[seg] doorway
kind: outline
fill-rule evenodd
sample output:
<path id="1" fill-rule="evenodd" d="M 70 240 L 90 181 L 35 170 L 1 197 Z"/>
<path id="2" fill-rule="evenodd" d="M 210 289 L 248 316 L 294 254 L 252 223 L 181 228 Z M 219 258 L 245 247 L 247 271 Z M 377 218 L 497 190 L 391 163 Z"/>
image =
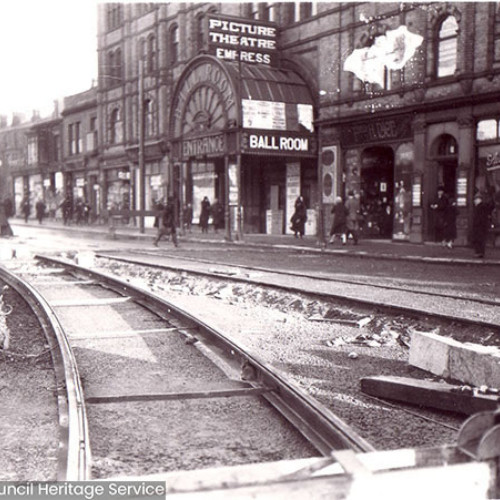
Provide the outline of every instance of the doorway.
<path id="1" fill-rule="evenodd" d="M 360 200 L 362 216 L 360 231 L 363 237 L 376 238 L 391 238 L 393 227 L 394 164 L 394 153 L 391 147 L 372 147 L 364 150 L 361 156 L 361 187 Z"/>

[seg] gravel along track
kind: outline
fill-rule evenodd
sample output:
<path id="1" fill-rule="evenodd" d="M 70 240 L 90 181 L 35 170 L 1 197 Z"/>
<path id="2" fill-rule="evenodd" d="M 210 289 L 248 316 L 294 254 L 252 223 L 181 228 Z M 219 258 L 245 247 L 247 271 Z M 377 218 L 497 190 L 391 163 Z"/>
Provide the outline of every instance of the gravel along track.
<path id="1" fill-rule="evenodd" d="M 130 396 L 202 392 L 213 390 L 236 390 L 247 386 L 243 381 L 230 379 L 194 346 L 186 344 L 185 339 L 168 322 L 139 305 L 87 280 L 80 280 L 68 274 L 37 274 L 35 270 L 29 280 L 40 292 L 54 309 L 69 338 L 77 361 L 86 397 L 92 455 L 92 477 L 96 479 L 132 475 L 136 476 L 161 472 L 319 456 L 318 452 L 287 422 L 257 396 L 241 396 L 226 398 L 130 401 Z M 126 401 L 102 403 L 102 397 L 122 396 Z"/>
<path id="2" fill-rule="evenodd" d="M 0 481 L 53 481 L 57 478 L 58 432 L 58 413 L 56 393 L 56 385 L 50 354 L 43 331 L 34 313 L 24 299 L 14 290 L 8 287 L 4 289 L 4 283 L 0 280 L 0 294 L 2 307 L 0 313 L 0 335 L 2 339 L 0 353 L 0 441 L 1 445 L 0 462 Z M 6 350 L 3 342 L 6 327 L 10 333 L 10 345 Z M 11 314 L 4 315 L 11 309 Z"/>
<path id="3" fill-rule="evenodd" d="M 466 326 L 422 315 L 418 318 L 378 313 L 373 308 L 349 306 L 337 301 L 277 290 L 248 283 L 231 282 L 223 278 L 206 278 L 183 271 L 176 272 L 100 258 L 95 262 L 98 267 L 163 296 L 189 310 L 271 364 L 329 408 L 378 449 L 431 446 L 454 443 L 458 429 L 464 419 L 459 415 L 376 400 L 361 393 L 359 381 L 362 377 L 377 375 L 395 375 L 425 379 L 429 374 L 408 365 L 408 343 L 412 329 L 449 335 L 461 340 L 494 345 L 497 341 L 491 329 L 472 325 Z M 371 321 L 363 327 L 352 326 L 335 320 L 371 317 Z M 333 321 L 314 321 L 318 317 Z"/>
<path id="4" fill-rule="evenodd" d="M 262 268 L 243 268 L 223 263 L 207 264 L 205 260 L 190 259 L 154 254 L 136 254 L 121 252 L 117 255 L 109 257 L 126 261 L 149 264 L 196 273 L 218 275 L 248 283 L 262 284 L 297 291 L 305 290 L 320 295 L 350 299 L 360 302 L 413 310 L 419 315 L 423 312 L 428 315 L 447 316 L 458 320 L 479 322 L 500 326 L 500 302 L 470 295 L 462 296 L 456 293 L 450 295 L 434 290 L 425 291 L 421 289 L 404 288 L 368 278 L 364 284 L 345 279 L 334 279 L 324 273 L 320 274 L 305 273 L 300 275 L 288 272 L 266 270 Z"/>

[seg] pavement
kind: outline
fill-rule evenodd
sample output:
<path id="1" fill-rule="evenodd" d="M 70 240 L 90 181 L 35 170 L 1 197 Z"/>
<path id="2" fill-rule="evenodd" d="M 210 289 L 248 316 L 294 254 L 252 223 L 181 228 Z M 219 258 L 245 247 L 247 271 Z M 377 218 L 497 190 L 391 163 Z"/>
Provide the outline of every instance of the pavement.
<path id="1" fill-rule="evenodd" d="M 276 249 L 283 248 L 306 252 L 324 253 L 369 258 L 416 261 L 445 264 L 467 264 L 500 266 L 500 247 L 494 247 L 491 243 L 487 246 L 485 258 L 476 258 L 471 248 L 465 246 L 449 249 L 435 243 L 415 243 L 375 239 L 360 239 L 359 244 L 354 246 L 351 242 L 344 246 L 339 243 L 326 245 L 321 243 L 316 236 L 305 236 L 302 240 L 289 235 L 244 234 L 243 239 L 239 240 L 234 238 L 227 239 L 225 231 L 214 232 L 213 227 L 209 228 L 209 233 L 202 233 L 196 225 L 191 232 L 179 232 L 180 245 L 183 241 L 188 242 L 264 247 L 269 246 Z M 23 220 L 14 218 L 9 221 L 15 233 L 16 226 L 61 231 L 77 234 L 83 236 L 99 235 L 107 238 L 121 240 L 143 240 L 147 242 L 152 242 L 156 235 L 156 228 L 145 227 L 143 233 L 138 226 L 130 225 L 118 225 L 113 227 L 95 224 L 87 225 L 65 225 L 60 221 L 45 219 L 41 225 L 35 220 L 29 220 L 26 224 Z"/>

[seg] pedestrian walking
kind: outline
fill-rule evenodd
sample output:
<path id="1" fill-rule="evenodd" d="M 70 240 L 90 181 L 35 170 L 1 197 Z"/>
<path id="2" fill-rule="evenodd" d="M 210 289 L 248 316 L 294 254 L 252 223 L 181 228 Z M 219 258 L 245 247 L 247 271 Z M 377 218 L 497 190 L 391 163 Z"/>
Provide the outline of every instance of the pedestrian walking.
<path id="1" fill-rule="evenodd" d="M 341 197 L 340 196 L 336 198 L 335 203 L 330 212 L 333 214 L 333 219 L 330 231 L 330 236 L 329 243 L 334 244 L 337 236 L 338 236 L 342 244 L 345 245 L 347 240 L 346 235 L 346 218 L 347 212 L 345 206 Z"/>
<path id="2" fill-rule="evenodd" d="M 176 248 L 178 244 L 175 221 L 175 209 L 173 201 L 170 197 L 165 206 L 160 217 L 159 226 L 157 236 L 153 244 L 157 247 L 160 240 L 163 236 L 167 236 L 171 237 L 173 243 Z"/>
<path id="3" fill-rule="evenodd" d="M 73 212 L 73 205 L 71 197 L 68 194 L 63 201 L 59 206 L 61 208 L 63 217 L 63 224 L 67 226 L 70 222 L 72 218 Z"/>
<path id="4" fill-rule="evenodd" d="M 155 213 L 155 217 L 153 227 L 158 228 L 160 227 L 160 219 L 162 214 L 165 207 L 161 200 L 157 201 L 156 199 L 153 199 L 153 209 Z"/>
<path id="5" fill-rule="evenodd" d="M 482 195 L 479 193 L 474 196 L 474 204 L 472 226 L 471 243 L 476 257 L 483 258 L 485 254 L 487 237 L 491 221 L 490 219 L 492 208 L 490 204 L 485 202 Z"/>
<path id="6" fill-rule="evenodd" d="M 444 231 L 446 218 L 446 214 L 449 203 L 449 200 L 444 190 L 444 186 L 439 186 L 436 201 L 431 205 L 431 209 L 435 212 L 435 237 L 436 241 L 441 243 L 444 247 L 446 243 L 444 236 Z"/>
<path id="7" fill-rule="evenodd" d="M 299 237 L 302 239 L 305 233 L 305 224 L 307 220 L 307 211 L 305 203 L 303 197 L 299 196 L 295 202 L 294 208 L 294 212 L 290 220 L 291 224 L 291 229 L 294 233 L 295 238 Z"/>
<path id="8" fill-rule="evenodd" d="M 41 198 L 36 202 L 35 209 L 36 213 L 36 217 L 40 225 L 41 224 L 45 215 L 46 207 L 46 206 L 44 202 Z"/>
<path id="9" fill-rule="evenodd" d="M 217 198 L 211 206 L 211 210 L 212 220 L 213 224 L 215 233 L 218 233 L 218 230 L 224 228 L 224 208 Z"/>
<path id="10" fill-rule="evenodd" d="M 31 207 L 29 197 L 26 195 L 23 199 L 21 203 L 21 211 L 22 211 L 25 223 L 27 223 L 31 211 Z"/>
<path id="11" fill-rule="evenodd" d="M 205 196 L 202 201 L 201 204 L 201 209 L 199 221 L 202 233 L 208 233 L 209 219 L 210 215 L 211 205 L 209 200 L 207 196 Z"/>
<path id="12" fill-rule="evenodd" d="M 448 205 L 444 213 L 443 239 L 447 248 L 452 249 L 455 240 L 457 236 L 457 230 L 456 221 L 458 213 L 458 210 L 456 202 L 454 198 L 450 196 L 449 200 Z"/>
<path id="13" fill-rule="evenodd" d="M 346 238 L 352 237 L 354 245 L 357 245 L 359 240 L 359 221 L 361 216 L 360 211 L 360 199 L 356 196 L 354 191 L 350 190 L 348 193 L 348 198 L 345 204 L 346 214 Z"/>

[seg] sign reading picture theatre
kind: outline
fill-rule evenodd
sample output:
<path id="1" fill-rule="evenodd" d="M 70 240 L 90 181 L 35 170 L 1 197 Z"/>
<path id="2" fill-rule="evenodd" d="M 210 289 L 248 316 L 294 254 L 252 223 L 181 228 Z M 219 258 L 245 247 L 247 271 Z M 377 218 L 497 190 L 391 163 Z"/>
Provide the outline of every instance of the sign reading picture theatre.
<path id="1" fill-rule="evenodd" d="M 246 63 L 264 64 L 273 66 L 277 66 L 277 28 L 275 24 L 267 22 L 227 17 L 228 16 L 208 15 L 208 44 L 209 54 L 226 61 L 240 61 Z"/>

